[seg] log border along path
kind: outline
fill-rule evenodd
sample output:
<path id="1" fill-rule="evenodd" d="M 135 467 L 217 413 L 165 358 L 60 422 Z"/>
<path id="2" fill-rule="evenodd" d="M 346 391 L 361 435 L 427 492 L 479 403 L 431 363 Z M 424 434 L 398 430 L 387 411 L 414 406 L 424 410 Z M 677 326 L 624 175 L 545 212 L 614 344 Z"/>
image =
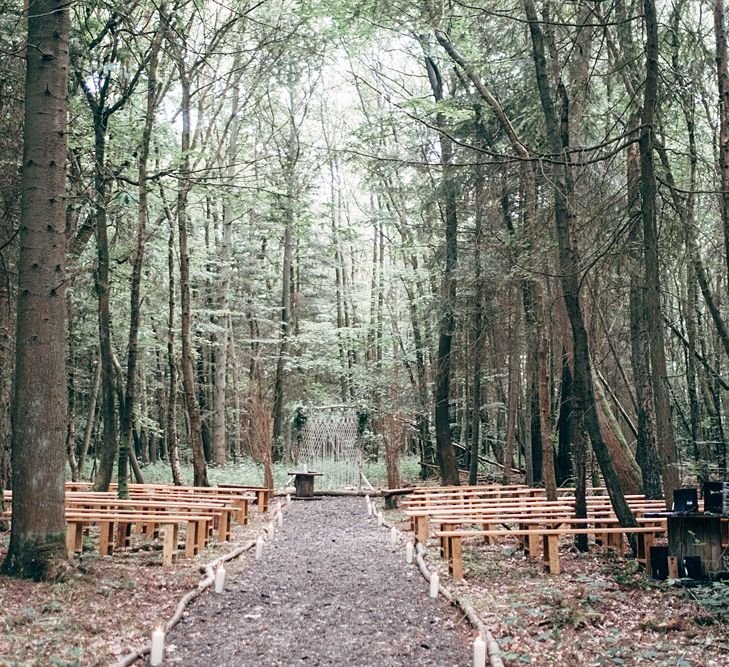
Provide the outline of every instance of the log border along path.
<path id="1" fill-rule="evenodd" d="M 402 545 L 393 551 L 389 534 L 368 517 L 363 498 L 328 498 L 307 502 L 294 500 L 276 537 L 265 546 L 261 560 L 248 560 L 229 567 L 224 593 L 201 596 L 167 638 L 166 665 L 225 667 L 329 666 L 346 664 L 377 667 L 409 665 L 443 667 L 471 665 L 471 629 L 443 599 L 429 599 L 428 586 L 415 567 L 406 565 Z"/>

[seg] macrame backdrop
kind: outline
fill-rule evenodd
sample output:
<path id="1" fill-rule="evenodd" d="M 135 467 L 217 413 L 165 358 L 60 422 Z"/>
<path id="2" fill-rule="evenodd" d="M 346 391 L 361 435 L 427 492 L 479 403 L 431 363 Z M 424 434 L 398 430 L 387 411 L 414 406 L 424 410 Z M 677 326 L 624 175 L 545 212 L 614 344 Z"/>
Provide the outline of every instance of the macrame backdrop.
<path id="1" fill-rule="evenodd" d="M 309 470 L 324 473 L 316 482 L 317 487 L 322 489 L 359 488 L 361 477 L 362 457 L 358 435 L 358 415 L 355 409 L 345 406 L 325 406 L 313 408 L 302 429 L 299 450 L 296 457 L 296 464 L 300 470 L 305 466 Z"/>

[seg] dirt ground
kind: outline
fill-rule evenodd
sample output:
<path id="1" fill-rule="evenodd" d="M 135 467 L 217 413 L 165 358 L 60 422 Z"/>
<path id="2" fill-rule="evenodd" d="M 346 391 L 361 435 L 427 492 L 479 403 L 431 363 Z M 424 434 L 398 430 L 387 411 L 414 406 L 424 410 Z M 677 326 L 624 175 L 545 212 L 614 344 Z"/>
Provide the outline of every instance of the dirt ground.
<path id="1" fill-rule="evenodd" d="M 224 595 L 204 595 L 169 636 L 168 665 L 232 667 L 291 667 L 295 665 L 338 667 L 351 664 L 360 667 L 397 667 L 408 665 L 423 667 L 470 667 L 472 630 L 443 599 L 431 600 L 428 596 L 428 585 L 414 566 L 404 563 L 404 542 L 392 550 L 389 531 L 378 527 L 375 520 L 367 517 L 364 498 L 326 498 L 314 501 L 295 501 L 287 511 L 283 527 L 264 551 L 262 559 L 234 568 Z"/>

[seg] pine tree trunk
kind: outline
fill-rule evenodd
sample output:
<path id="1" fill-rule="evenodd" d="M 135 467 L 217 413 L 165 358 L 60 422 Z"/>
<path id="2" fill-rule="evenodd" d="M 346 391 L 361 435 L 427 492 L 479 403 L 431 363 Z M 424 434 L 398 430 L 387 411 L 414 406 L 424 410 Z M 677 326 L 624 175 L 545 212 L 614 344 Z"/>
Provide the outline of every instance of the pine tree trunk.
<path id="1" fill-rule="evenodd" d="M 71 478 L 74 482 L 79 480 L 79 470 L 76 455 L 76 403 L 77 399 L 76 392 L 76 354 L 73 331 L 73 311 L 70 293 L 66 293 L 66 310 L 68 326 L 67 339 L 68 343 L 67 382 L 67 418 L 66 441 L 66 459 L 71 472 Z"/>
<path id="2" fill-rule="evenodd" d="M 574 427 L 572 411 L 572 377 L 566 349 L 563 348 L 561 387 L 560 396 L 560 407 L 557 425 L 558 437 L 557 465 L 556 469 L 557 485 L 562 486 L 572 478 L 574 472 L 572 463 L 573 453 L 572 443 L 574 431 Z"/>
<path id="3" fill-rule="evenodd" d="M 21 214 L 19 239 L 17 319 L 16 332 L 16 377 L 14 402 L 12 531 L 3 569 L 8 574 L 40 580 L 55 577 L 60 562 L 66 559 L 64 507 L 64 473 L 67 408 L 65 350 L 66 344 L 65 262 L 66 181 L 69 47 L 69 5 L 55 0 L 36 0 L 29 7 L 26 58 L 25 111 Z"/>

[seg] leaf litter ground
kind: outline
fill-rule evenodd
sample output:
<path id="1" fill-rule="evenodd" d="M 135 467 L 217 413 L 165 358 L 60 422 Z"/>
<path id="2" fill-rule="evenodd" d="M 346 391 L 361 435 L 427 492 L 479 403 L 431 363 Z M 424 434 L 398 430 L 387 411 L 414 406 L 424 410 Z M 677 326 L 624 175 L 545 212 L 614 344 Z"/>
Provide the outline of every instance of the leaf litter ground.
<path id="1" fill-rule="evenodd" d="M 459 595 L 471 602 L 498 641 L 506 667 L 529 664 L 541 667 L 599 667 L 612 665 L 678 667 L 728 667 L 729 658 L 729 586 L 685 588 L 653 580 L 642 572 L 634 562 L 592 544 L 590 553 L 580 555 L 566 539 L 561 542 L 561 575 L 548 575 L 540 562 L 527 558 L 515 540 L 488 545 L 478 538 L 464 540 L 465 581 L 456 585 L 450 584 Z M 431 541 L 428 558 L 432 562 L 440 562 L 441 572 L 448 572 Z M 391 512 L 391 519 L 403 530 L 409 529 L 401 513 Z"/>

